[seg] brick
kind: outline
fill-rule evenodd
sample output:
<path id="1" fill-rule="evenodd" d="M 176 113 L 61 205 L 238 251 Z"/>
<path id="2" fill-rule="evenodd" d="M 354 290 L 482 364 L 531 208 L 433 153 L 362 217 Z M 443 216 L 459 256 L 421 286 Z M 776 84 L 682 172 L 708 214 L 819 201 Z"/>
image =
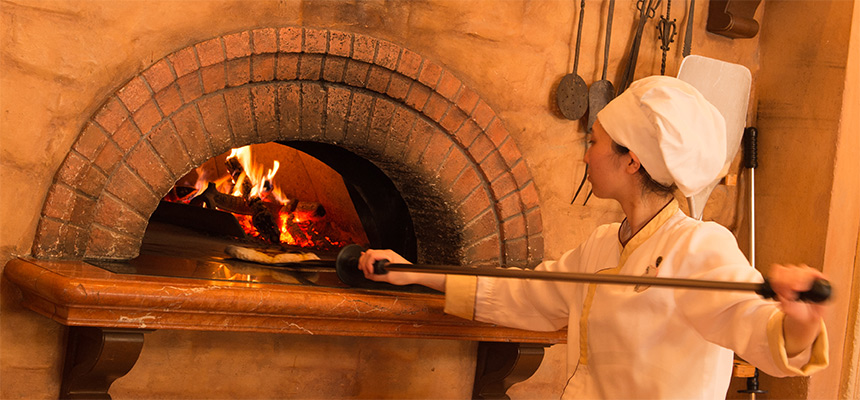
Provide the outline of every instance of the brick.
<path id="1" fill-rule="evenodd" d="M 435 88 L 440 78 L 442 73 L 442 69 L 439 65 L 428 60 L 425 60 L 418 78 L 420 82 L 431 88 Z"/>
<path id="2" fill-rule="evenodd" d="M 128 110 L 132 112 L 136 111 L 152 97 L 152 94 L 146 84 L 141 77 L 138 76 L 132 79 L 122 88 L 117 92 L 117 96 L 122 100 Z"/>
<path id="3" fill-rule="evenodd" d="M 526 225 L 527 231 L 529 236 L 534 236 L 540 234 L 542 231 L 542 219 L 541 214 L 539 209 L 535 208 L 526 212 Z"/>
<path id="4" fill-rule="evenodd" d="M 223 95 L 216 95 L 201 99 L 197 104 L 198 109 L 202 115 L 206 116 L 203 120 L 204 128 L 209 135 L 214 151 L 214 153 L 219 153 L 235 146 L 231 129 L 225 101 Z"/>
<path id="5" fill-rule="evenodd" d="M 95 115 L 94 120 L 109 134 L 115 132 L 120 126 L 124 122 L 128 119 L 128 113 L 123 105 L 117 97 L 111 97 Z"/>
<path id="6" fill-rule="evenodd" d="M 423 60 L 421 56 L 414 52 L 407 49 L 404 49 L 401 55 L 396 71 L 412 79 L 417 79 L 420 71 Z"/>
<path id="7" fill-rule="evenodd" d="M 297 78 L 298 74 L 298 70 L 299 54 L 278 54 L 276 61 L 276 78 L 279 80 L 293 80 Z"/>
<path id="8" fill-rule="evenodd" d="M 501 253 L 500 248 L 500 244 L 498 236 L 488 236 L 490 237 L 478 238 L 473 238 L 475 241 L 464 252 L 464 257 L 472 263 L 484 263 L 497 265 L 501 261 L 499 258 Z"/>
<path id="9" fill-rule="evenodd" d="M 508 139 L 498 146 L 499 151 L 505 162 L 508 166 L 512 166 L 518 163 L 522 159 L 522 155 L 516 146 L 513 140 L 509 136 Z"/>
<path id="10" fill-rule="evenodd" d="M 240 87 L 225 92 L 224 97 L 231 128 L 236 146 L 254 143 L 258 143 L 258 135 L 255 128 L 250 91 L 248 87 Z"/>
<path id="11" fill-rule="evenodd" d="M 448 132 L 456 132 L 468 118 L 467 115 L 457 108 L 455 107 L 450 107 L 447 112 L 440 121 L 440 125 Z"/>
<path id="12" fill-rule="evenodd" d="M 436 91 L 442 96 L 448 100 L 454 102 L 457 94 L 458 94 L 462 85 L 461 81 L 448 71 L 444 70 L 436 87 Z"/>
<path id="13" fill-rule="evenodd" d="M 295 137 L 300 134 L 301 122 L 300 118 L 301 114 L 301 91 L 299 83 L 290 83 L 286 84 L 282 84 L 278 86 L 278 99 L 280 122 L 279 120 L 280 130 L 280 138 L 286 138 Z"/>
<path id="14" fill-rule="evenodd" d="M 484 214 L 492 207 L 492 203 L 484 190 L 473 190 L 464 197 L 458 197 L 453 200 L 459 202 L 457 209 L 461 217 L 466 221 L 471 221 L 479 216 L 479 215 Z"/>
<path id="15" fill-rule="evenodd" d="M 524 238 L 526 235 L 526 226 L 525 217 L 521 215 L 517 215 L 513 217 L 503 221 L 502 226 L 502 234 L 505 239 L 511 239 Z"/>
<path id="16" fill-rule="evenodd" d="M 185 145 L 193 164 L 198 165 L 210 158 L 210 153 L 209 143 L 201 123 L 195 107 L 187 107 L 180 110 L 171 117 L 177 135 Z"/>
<path id="17" fill-rule="evenodd" d="M 471 89 L 467 87 L 463 86 L 460 91 L 456 97 L 455 102 L 456 105 L 467 114 L 471 114 L 473 110 L 479 101 L 479 97 L 477 93 Z"/>
<path id="18" fill-rule="evenodd" d="M 278 31 L 278 48 L 280 52 L 297 53 L 301 52 L 302 46 L 303 29 L 295 27 L 288 27 L 282 28 Z"/>
<path id="19" fill-rule="evenodd" d="M 167 58 L 173 66 L 173 68 L 178 78 L 186 75 L 199 69 L 198 59 L 193 47 L 189 47 L 178 51 L 168 56 Z"/>
<path id="20" fill-rule="evenodd" d="M 134 211 L 130 207 L 111 196 L 105 196 L 99 200 L 96 215 L 94 221 L 98 224 L 109 227 L 118 232 L 130 235 L 134 235 L 146 228 L 147 221 Z"/>
<path id="21" fill-rule="evenodd" d="M 112 138 L 124 154 L 126 152 L 140 141 L 141 135 L 133 121 L 128 120 L 113 134 Z"/>
<path id="22" fill-rule="evenodd" d="M 463 231 L 463 235 L 466 241 L 473 240 L 479 240 L 490 237 L 499 237 L 499 225 L 493 212 L 488 209 L 473 219 L 467 220 L 465 224 L 466 226 Z"/>
<path id="23" fill-rule="evenodd" d="M 472 145 L 477 137 L 483 133 L 481 129 L 474 122 L 470 121 L 466 121 L 454 134 L 454 136 L 460 145 L 467 148 Z"/>
<path id="24" fill-rule="evenodd" d="M 107 180 L 107 176 L 99 169 L 92 165 L 91 167 L 86 169 L 84 176 L 76 184 L 75 188 L 86 195 L 92 197 L 96 197 L 100 195 Z"/>
<path id="25" fill-rule="evenodd" d="M 409 91 L 410 86 L 413 81 L 399 74 L 392 74 L 390 82 L 387 89 L 386 94 L 391 97 L 398 100 L 405 100 L 406 97 Z"/>
<path id="26" fill-rule="evenodd" d="M 373 108 L 370 124 L 371 135 L 386 138 L 391 127 L 393 118 L 395 111 L 398 107 L 388 101 L 382 99 L 378 99 Z"/>
<path id="27" fill-rule="evenodd" d="M 528 211 L 539 206 L 540 202 L 539 201 L 538 194 L 533 181 L 530 182 L 524 187 L 519 192 L 524 209 Z"/>
<path id="28" fill-rule="evenodd" d="M 172 174 L 174 176 L 181 176 L 193 167 L 189 156 L 185 150 L 173 127 L 170 123 L 165 122 L 156 127 L 148 139 L 149 142 L 158 154 Z"/>
<path id="29" fill-rule="evenodd" d="M 86 245 L 85 258 L 113 259 L 121 260 L 134 258 L 139 254 L 139 250 L 141 243 L 142 233 L 138 236 L 126 235 L 115 232 L 98 225 L 95 225 L 90 228 L 89 239 Z"/>
<path id="30" fill-rule="evenodd" d="M 324 137 L 329 140 L 336 142 L 342 140 L 346 132 L 347 121 L 347 117 L 350 106 L 352 91 L 342 88 L 333 86 L 327 88 L 326 119 L 326 123 Z"/>
<path id="31" fill-rule="evenodd" d="M 318 54 L 302 54 L 299 64 L 299 79 L 306 80 L 319 80 L 322 72 L 322 55 Z"/>
<path id="32" fill-rule="evenodd" d="M 338 57 L 325 57 L 322 75 L 322 79 L 331 82 L 343 82 L 346 66 L 346 59 Z"/>
<path id="33" fill-rule="evenodd" d="M 201 68 L 202 67 L 207 67 L 221 63 L 226 59 L 221 37 L 215 38 L 196 44 L 194 47 L 197 53 Z"/>
<path id="34" fill-rule="evenodd" d="M 347 63 L 346 71 L 344 77 L 344 83 L 345 83 L 351 86 L 360 87 L 364 87 L 366 84 L 370 66 L 366 63 L 349 60 Z"/>
<path id="35" fill-rule="evenodd" d="M 443 187 L 447 189 L 451 188 L 456 180 L 468 165 L 472 164 L 470 162 L 461 150 L 458 148 L 450 152 L 443 163 L 439 171 L 439 179 Z"/>
<path id="36" fill-rule="evenodd" d="M 265 28 L 261 29 L 256 29 L 251 31 L 251 36 L 253 52 L 255 55 L 276 53 L 278 50 L 278 33 L 275 28 Z"/>
<path id="37" fill-rule="evenodd" d="M 172 187 L 175 180 L 166 167 L 162 164 L 160 159 L 157 155 L 146 143 L 142 143 L 134 148 L 126 157 L 126 161 L 135 173 L 157 194 L 161 194 L 165 193 Z"/>
<path id="38" fill-rule="evenodd" d="M 417 119 L 412 131 L 407 142 L 407 150 L 403 157 L 403 165 L 414 165 L 418 163 L 431 138 L 437 133 L 435 127 L 423 119 Z"/>
<path id="39" fill-rule="evenodd" d="M 374 63 L 379 66 L 392 71 L 396 69 L 399 59 L 401 51 L 401 47 L 393 43 L 385 41 L 379 41 L 377 52 Z"/>
<path id="40" fill-rule="evenodd" d="M 73 147 L 75 151 L 76 151 L 89 160 L 93 160 L 98 152 L 107 140 L 107 138 L 102 130 L 97 126 L 91 122 L 88 122 L 79 135 Z"/>
<path id="41" fill-rule="evenodd" d="M 511 168 L 513 177 L 516 183 L 518 188 L 524 187 L 526 183 L 530 182 L 532 178 L 525 161 L 521 160 Z"/>
<path id="42" fill-rule="evenodd" d="M 87 159 L 78 154 L 70 151 L 57 173 L 57 180 L 65 183 L 72 187 L 84 176 L 86 171 L 91 166 Z"/>
<path id="43" fill-rule="evenodd" d="M 502 175 L 508 173 L 509 171 L 504 161 L 498 153 L 499 152 L 492 152 L 489 156 L 484 159 L 480 164 L 482 170 L 489 181 L 493 182 Z M 512 177 L 510 183 L 512 187 L 515 187 Z"/>
<path id="44" fill-rule="evenodd" d="M 484 135 L 478 135 L 475 140 L 468 148 L 468 152 L 473 159 L 480 163 L 495 149 L 491 141 Z"/>
<path id="45" fill-rule="evenodd" d="M 520 197 L 515 194 L 503 197 L 498 201 L 497 205 L 499 212 L 499 217 L 502 219 L 506 219 L 522 213 L 522 206 L 520 202 Z M 495 197 L 499 199 L 499 196 Z"/>
<path id="46" fill-rule="evenodd" d="M 544 241 L 542 235 L 536 235 L 527 237 L 528 249 L 528 256 L 527 265 L 531 268 L 533 268 L 543 261 L 544 255 Z"/>
<path id="47" fill-rule="evenodd" d="M 487 136 L 491 139 L 495 146 L 499 146 L 508 139 L 509 135 L 508 131 L 504 126 L 500 119 L 494 119 L 490 124 L 486 130 Z"/>
<path id="48" fill-rule="evenodd" d="M 111 175 L 121 159 L 124 153 L 120 151 L 114 143 L 109 141 L 102 148 L 96 157 L 94 164 L 97 166 L 108 175 Z"/>
<path id="49" fill-rule="evenodd" d="M 177 85 L 180 91 L 182 97 L 186 104 L 190 103 L 199 98 L 203 95 L 203 86 L 199 74 L 195 73 L 193 74 L 189 74 L 177 79 Z"/>
<path id="50" fill-rule="evenodd" d="M 39 222 L 34 240 L 33 255 L 39 258 L 50 258 L 66 256 L 67 255 L 60 252 L 61 244 L 63 242 L 61 232 L 65 224 L 59 221 L 49 219 L 42 217 Z"/>
<path id="51" fill-rule="evenodd" d="M 421 164 L 424 170 L 429 171 L 435 174 L 441 167 L 453 145 L 448 136 L 440 132 L 432 137 L 421 158 Z"/>
<path id="52" fill-rule="evenodd" d="M 317 83 L 310 83 L 306 82 L 302 84 L 302 135 L 305 137 L 321 137 L 325 128 L 326 93 L 322 86 Z"/>
<path id="53" fill-rule="evenodd" d="M 404 102 L 409 106 L 417 110 L 422 110 L 430 97 L 431 93 L 430 89 L 423 85 L 414 81 Z"/>
<path id="54" fill-rule="evenodd" d="M 106 185 L 106 190 L 127 204 L 133 209 L 144 215 L 149 215 L 145 211 L 158 202 L 159 196 L 152 192 L 142 179 L 133 172 L 127 166 L 120 166 Z M 102 198 L 107 197 L 103 195 Z"/>
<path id="55" fill-rule="evenodd" d="M 483 101 L 479 101 L 475 108 L 472 112 L 471 117 L 482 129 L 486 129 L 490 122 L 495 118 L 495 114 L 491 108 Z"/>
<path id="56" fill-rule="evenodd" d="M 330 33 L 328 54 L 343 57 L 349 57 L 352 52 L 352 44 L 353 36 L 352 34 L 338 31 L 331 31 Z"/>
<path id="57" fill-rule="evenodd" d="M 203 86 L 203 92 L 207 94 L 226 88 L 226 69 L 224 64 L 218 64 L 202 68 L 200 72 L 201 81 Z"/>
<path id="58" fill-rule="evenodd" d="M 361 92 L 354 92 L 348 116 L 347 134 L 346 139 L 351 143 L 361 145 L 365 144 L 367 140 L 368 130 L 372 108 L 373 98 Z"/>
<path id="59" fill-rule="evenodd" d="M 61 184 L 54 184 L 48 193 L 43 206 L 42 215 L 50 218 L 66 220 L 70 220 L 75 196 L 74 191 L 68 186 Z"/>
<path id="60" fill-rule="evenodd" d="M 251 71 L 250 58 L 240 58 L 238 59 L 230 60 L 226 62 L 226 78 L 225 83 L 226 87 L 234 87 L 244 85 L 251 81 Z"/>
<path id="61" fill-rule="evenodd" d="M 504 252 L 505 264 L 509 267 L 515 267 L 524 268 L 528 266 L 528 243 L 526 238 L 520 238 L 516 239 L 505 241 L 504 248 Z"/>
<path id="62" fill-rule="evenodd" d="M 417 114 L 404 107 L 396 107 L 393 114 L 389 131 L 389 136 L 397 141 L 404 142 L 407 140 L 410 133 L 415 125 Z"/>
<path id="63" fill-rule="evenodd" d="M 275 72 L 276 58 L 274 54 L 265 54 L 261 55 L 253 55 L 251 58 L 251 80 L 254 82 L 273 81 L 275 77 Z"/>
<path id="64" fill-rule="evenodd" d="M 377 66 L 371 66 L 366 87 L 370 90 L 374 91 L 378 93 L 386 93 L 392 74 L 391 71 L 386 70 L 381 68 Z"/>
<path id="65" fill-rule="evenodd" d="M 378 40 L 368 36 L 360 34 L 355 34 L 353 42 L 353 53 L 352 57 L 353 59 L 367 63 L 372 63 L 375 56 Z"/>
<path id="66" fill-rule="evenodd" d="M 308 28 L 304 28 L 304 40 L 302 48 L 303 52 L 308 53 L 324 54 L 327 50 L 328 44 L 328 31 L 320 29 Z"/>
<path id="67" fill-rule="evenodd" d="M 455 199 L 464 199 L 476 189 L 481 182 L 479 175 L 473 167 L 467 167 L 460 175 L 451 187 Z"/>
<path id="68" fill-rule="evenodd" d="M 183 102 L 181 94 L 177 85 L 173 85 L 166 88 L 156 94 L 155 99 L 158 106 L 165 115 L 170 115 L 182 106 Z"/>
<path id="69" fill-rule="evenodd" d="M 236 33 L 223 36 L 226 58 L 229 60 L 244 57 L 249 57 L 251 53 L 250 32 L 246 31 Z"/>
<path id="70" fill-rule="evenodd" d="M 277 88 L 273 85 L 262 85 L 260 86 L 254 86 L 251 90 L 251 99 L 253 107 L 256 129 L 261 142 L 265 142 L 277 140 L 279 136 L 279 129 L 276 99 L 276 94 Z"/>
<path id="71" fill-rule="evenodd" d="M 133 118 L 135 123 L 142 134 L 148 133 L 150 129 L 163 119 L 162 115 L 154 99 L 151 99 L 133 114 Z"/>

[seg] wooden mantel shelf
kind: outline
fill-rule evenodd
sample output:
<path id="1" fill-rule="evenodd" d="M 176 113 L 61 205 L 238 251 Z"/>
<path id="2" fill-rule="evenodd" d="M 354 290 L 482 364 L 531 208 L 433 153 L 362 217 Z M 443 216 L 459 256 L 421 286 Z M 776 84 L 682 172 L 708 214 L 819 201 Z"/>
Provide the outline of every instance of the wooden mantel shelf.
<path id="1" fill-rule="evenodd" d="M 565 342 L 565 332 L 534 332 L 500 327 L 450 316 L 443 312 L 444 297 L 436 294 L 378 291 L 358 289 L 295 285 L 287 285 L 116 274 L 82 261 L 51 261 L 18 258 L 7 263 L 4 273 L 23 293 L 25 306 L 64 325 L 114 328 L 273 332 L 316 335 L 429 338 L 477 341 L 555 344 Z"/>

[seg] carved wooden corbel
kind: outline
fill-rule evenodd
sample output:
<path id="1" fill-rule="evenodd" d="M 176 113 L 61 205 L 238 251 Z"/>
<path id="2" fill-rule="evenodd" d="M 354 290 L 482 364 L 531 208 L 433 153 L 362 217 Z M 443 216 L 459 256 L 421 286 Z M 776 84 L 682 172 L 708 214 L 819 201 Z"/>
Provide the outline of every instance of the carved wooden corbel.
<path id="1" fill-rule="evenodd" d="M 731 38 L 750 38 L 755 37 L 759 29 L 759 23 L 754 19 L 754 15 L 761 0 L 710 0 L 706 31 Z"/>

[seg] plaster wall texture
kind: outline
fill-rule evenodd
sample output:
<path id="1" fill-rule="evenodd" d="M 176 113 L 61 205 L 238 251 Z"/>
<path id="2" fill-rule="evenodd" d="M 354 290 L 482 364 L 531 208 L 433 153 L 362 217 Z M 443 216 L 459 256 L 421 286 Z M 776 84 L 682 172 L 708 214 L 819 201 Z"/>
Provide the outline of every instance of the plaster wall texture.
<path id="1" fill-rule="evenodd" d="M 485 99 L 506 125 L 528 165 L 538 190 L 543 218 L 545 255 L 553 258 L 579 243 L 599 224 L 621 220 L 620 209 L 610 201 L 592 198 L 587 206 L 569 205 L 584 170 L 584 131 L 579 122 L 564 120 L 554 105 L 554 89 L 563 75 L 572 71 L 579 3 L 562 0 L 532 1 L 331 1 L 269 0 L 254 1 L 203 0 L 191 2 L 159 1 L 94 2 L 90 1 L 0 1 L 0 110 L 0 179 L 0 266 L 12 257 L 29 254 L 43 202 L 54 175 L 86 121 L 101 106 L 104 99 L 157 60 L 177 50 L 226 33 L 262 27 L 305 26 L 361 33 L 396 43 L 444 66 Z M 288 342 L 303 343 L 311 339 L 277 335 L 186 332 L 154 332 L 135 368 L 113 386 L 118 398 L 150 397 L 158 392 L 165 397 L 260 397 L 238 390 L 252 382 L 293 394 L 296 382 L 282 379 L 280 369 L 289 358 L 305 364 L 313 360 L 296 352 Z M 18 293 L 2 280 L 0 398 L 54 398 L 58 390 L 65 328 L 17 306 Z M 734 40 L 704 32 L 708 7 L 697 1 L 692 47 L 694 53 L 746 65 L 757 78 L 760 67 L 759 38 Z M 578 71 L 588 84 L 601 79 L 606 4 L 599 0 L 586 1 Z M 556 397 L 564 384 L 564 346 L 553 346 L 535 377 L 511 389 L 513 398 Z M 608 78 L 616 83 L 623 72 L 638 15 L 634 1 L 619 1 L 615 8 Z M 408 358 L 408 353 L 388 353 L 384 342 L 349 343 L 337 338 L 314 338 L 309 347 L 344 349 L 344 363 L 379 362 L 381 353 L 396 359 Z M 418 341 L 412 344 L 426 354 L 447 354 L 415 368 L 424 371 L 450 367 L 455 375 L 471 367 L 453 360 L 474 353 L 469 345 Z M 644 29 L 636 77 L 660 73 L 659 43 L 653 19 Z M 679 31 L 668 57 L 667 74 L 675 74 L 681 59 L 680 49 L 687 18 L 685 6 L 675 2 L 671 10 Z M 385 394 L 367 388 L 362 376 L 353 375 L 352 387 L 322 394 L 379 397 Z M 226 351 L 220 344 L 233 341 L 263 343 L 266 358 L 246 347 Z M 713 216 L 737 207 L 736 190 L 728 190 Z M 229 376 L 234 383 L 214 383 L 203 376 L 212 369 Z M 175 354 L 189 351 L 176 343 L 198 344 L 191 359 Z M 364 346 L 377 355 L 352 353 L 346 348 Z M 742 231 L 732 212 L 722 223 Z M 404 396 L 419 396 L 428 385 L 425 381 Z M 170 362 L 174 371 L 195 371 L 168 375 L 159 371 Z M 749 114 L 754 121 L 757 92 L 755 87 Z M 767 4 L 761 5 L 755 15 L 761 22 Z M 456 393 L 468 393 L 468 382 Z"/>

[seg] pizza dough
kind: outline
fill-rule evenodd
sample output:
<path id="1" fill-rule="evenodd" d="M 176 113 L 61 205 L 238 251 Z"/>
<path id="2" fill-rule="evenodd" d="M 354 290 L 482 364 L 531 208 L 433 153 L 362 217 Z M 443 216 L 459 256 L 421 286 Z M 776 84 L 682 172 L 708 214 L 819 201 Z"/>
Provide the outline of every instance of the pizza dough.
<path id="1" fill-rule="evenodd" d="M 312 253 L 303 253 L 299 252 L 291 253 L 289 252 L 272 255 L 250 248 L 231 245 L 224 250 L 227 254 L 238 259 L 263 264 L 279 264 L 297 262 L 311 260 L 317 260 L 320 258 Z"/>

